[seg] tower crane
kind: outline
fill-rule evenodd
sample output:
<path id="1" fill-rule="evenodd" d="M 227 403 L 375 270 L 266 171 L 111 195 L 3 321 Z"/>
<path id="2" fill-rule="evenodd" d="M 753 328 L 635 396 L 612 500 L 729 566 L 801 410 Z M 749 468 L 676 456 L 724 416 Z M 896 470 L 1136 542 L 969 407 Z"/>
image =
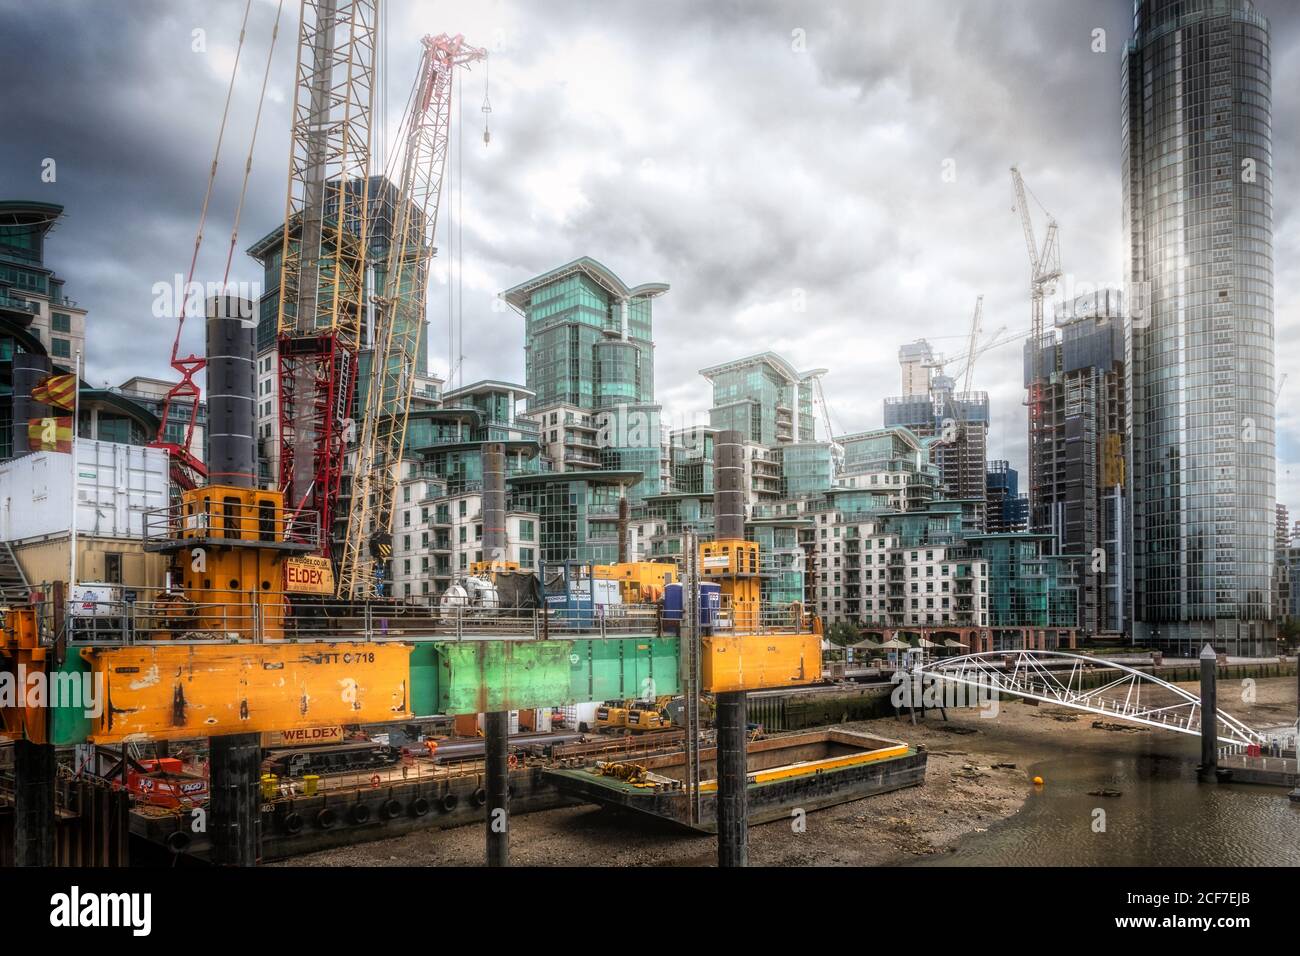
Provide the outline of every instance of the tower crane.
<path id="1" fill-rule="evenodd" d="M 1038 505 L 1043 484 L 1043 453 L 1045 420 L 1044 397 L 1046 375 L 1042 365 L 1045 298 L 1054 292 L 1061 274 L 1057 221 L 1043 209 L 1047 219 L 1046 232 L 1041 249 L 1037 246 L 1032 219 L 1026 195 L 1028 191 L 1018 168 L 1013 166 L 1010 171 L 1015 195 L 1016 209 L 1019 213 L 1030 262 L 1031 322 L 1030 338 L 1030 382 L 1027 399 L 1028 423 L 1030 498 L 1031 513 Z"/>
<path id="2" fill-rule="evenodd" d="M 421 329 L 426 306 L 428 270 L 431 257 L 448 148 L 453 80 L 457 69 L 487 58 L 487 50 L 468 45 L 460 34 L 423 37 L 423 51 L 410 105 L 398 133 L 405 136 L 402 176 L 392 212 L 392 234 L 380 292 L 374 298 L 373 355 L 363 397 L 364 404 L 338 582 L 338 595 L 359 598 L 379 596 L 377 564 L 391 555 L 391 534 L 397 485 L 400 474 Z"/>
<path id="3" fill-rule="evenodd" d="M 981 293 L 977 298 L 971 326 L 963 387 L 962 391 L 968 393 L 971 387 L 973 372 L 977 350 L 978 339 L 981 331 L 982 307 L 983 297 Z"/>
<path id="4" fill-rule="evenodd" d="M 363 288 L 367 261 L 369 216 L 368 197 L 378 0 L 303 0 L 301 8 L 277 325 L 280 483 L 285 488 L 287 508 L 296 514 L 312 514 L 319 527 L 322 550 L 328 555 L 335 504 L 338 496 L 349 428 L 362 323 Z"/>
<path id="5" fill-rule="evenodd" d="M 980 337 L 983 331 L 982 321 L 983 315 L 983 295 L 979 294 L 977 299 L 967 339 L 966 356 L 959 362 L 942 354 L 934 354 L 930 360 L 923 363 L 923 367 L 937 371 L 945 376 L 953 365 L 951 378 L 955 381 L 958 376 L 964 376 L 961 394 L 970 392 L 973 379 L 973 369 L 977 358 L 990 349 L 1006 342 L 1001 337 L 1006 331 L 1006 326 L 1001 327 L 985 344 L 980 344 Z"/>
<path id="6" fill-rule="evenodd" d="M 823 370 L 819 370 L 813 377 L 815 388 L 815 403 L 820 406 L 823 426 L 826 431 L 826 440 L 831 449 L 833 473 L 838 474 L 843 470 L 844 449 L 835 439 L 828 403 L 826 399 L 822 378 Z"/>

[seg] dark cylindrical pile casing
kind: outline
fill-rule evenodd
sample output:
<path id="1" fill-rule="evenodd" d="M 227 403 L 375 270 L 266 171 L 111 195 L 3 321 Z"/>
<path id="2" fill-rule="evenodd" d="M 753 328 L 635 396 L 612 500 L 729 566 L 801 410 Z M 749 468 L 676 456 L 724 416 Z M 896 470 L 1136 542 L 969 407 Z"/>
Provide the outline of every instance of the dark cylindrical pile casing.
<path id="1" fill-rule="evenodd" d="M 1200 772 L 1203 778 L 1213 779 L 1217 768 L 1217 753 L 1218 749 L 1217 730 L 1217 655 L 1207 643 L 1200 656 L 1201 735 L 1201 761 Z"/>
<path id="2" fill-rule="evenodd" d="M 717 816 L 719 867 L 747 867 L 747 844 L 748 826 L 747 803 L 747 701 L 744 691 L 717 694 L 715 722 L 717 734 Z"/>
<path id="3" fill-rule="evenodd" d="M 12 446 L 15 457 L 29 451 L 29 427 L 31 419 L 48 417 L 54 414 L 71 415 L 66 411 L 53 412 L 50 405 L 34 401 L 31 396 L 33 388 L 51 373 L 51 362 L 48 356 L 14 350 L 12 372 L 13 378 L 12 429 L 13 437 Z"/>
<path id="4" fill-rule="evenodd" d="M 18 866 L 51 867 L 55 864 L 55 787 L 57 771 L 55 747 L 19 739 L 14 745 L 15 807 L 15 832 L 14 863 Z"/>
<path id="5" fill-rule="evenodd" d="M 744 456 L 743 437 L 739 431 L 726 430 L 718 433 L 714 440 L 715 460 L 714 503 L 716 540 L 744 539 Z"/>
<path id="6" fill-rule="evenodd" d="M 255 733 L 215 737 L 210 740 L 209 785 L 210 796 L 208 828 L 211 838 L 211 860 L 214 865 L 248 867 L 256 865 L 260 854 L 260 795 L 258 791 L 262 755 L 261 736 Z"/>
<path id="7" fill-rule="evenodd" d="M 483 552 L 485 560 L 492 562 L 504 562 L 507 558 L 505 470 L 505 449 L 502 443 L 485 443 L 482 447 L 483 481 Z"/>
<path id="8" fill-rule="evenodd" d="M 249 488 L 257 485 L 255 325 L 250 319 L 254 315 L 252 302 L 233 296 L 218 296 L 207 300 L 207 343 L 208 469 L 211 483 Z"/>
<path id="9" fill-rule="evenodd" d="M 509 712 L 492 712 L 484 715 L 485 729 L 485 781 L 487 818 L 486 823 L 486 862 L 489 867 L 509 866 L 509 842 L 508 797 L 509 793 L 508 752 Z"/>
<path id="10" fill-rule="evenodd" d="M 624 496 L 619 501 L 617 530 L 618 534 L 618 561 L 623 562 L 632 560 L 629 554 L 629 532 L 630 510 L 628 499 Z"/>

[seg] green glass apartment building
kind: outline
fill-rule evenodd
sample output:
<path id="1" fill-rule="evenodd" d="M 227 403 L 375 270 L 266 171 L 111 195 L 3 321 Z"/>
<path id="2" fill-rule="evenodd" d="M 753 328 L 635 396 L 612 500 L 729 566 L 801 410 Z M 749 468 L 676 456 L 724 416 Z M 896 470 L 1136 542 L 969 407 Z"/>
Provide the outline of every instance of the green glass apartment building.
<path id="1" fill-rule="evenodd" d="M 528 415 L 539 422 L 543 441 L 560 471 L 634 472 L 636 481 L 615 483 L 635 506 L 665 489 L 664 450 L 660 432 L 660 406 L 655 404 L 652 300 L 668 291 L 668 284 L 655 282 L 630 286 L 600 262 L 585 256 L 505 290 L 501 297 L 524 317 L 526 386 L 532 394 L 527 403 Z"/>
<path id="2" fill-rule="evenodd" d="M 535 394 L 528 402 L 528 411 L 543 410 L 560 404 L 586 409 L 613 407 L 622 404 L 649 404 L 654 402 L 654 368 L 651 300 L 669 290 L 666 283 L 646 283 L 631 288 L 604 265 L 585 256 L 518 285 L 502 293 L 504 299 L 524 316 L 526 385 Z"/>

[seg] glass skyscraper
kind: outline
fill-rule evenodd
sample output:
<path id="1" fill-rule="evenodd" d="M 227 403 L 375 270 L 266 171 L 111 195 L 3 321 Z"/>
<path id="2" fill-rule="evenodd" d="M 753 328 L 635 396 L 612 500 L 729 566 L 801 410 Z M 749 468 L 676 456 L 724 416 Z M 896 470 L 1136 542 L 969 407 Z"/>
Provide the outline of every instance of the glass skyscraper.
<path id="1" fill-rule="evenodd" d="M 1122 74 L 1124 211 L 1130 247 L 1130 316 L 1125 335 L 1130 462 L 1132 622 L 1136 641 L 1195 651 L 1205 640 L 1232 654 L 1266 650 L 1274 633 L 1270 613 L 1275 485 L 1272 216 L 1269 29 L 1249 0 L 1137 0 Z"/>

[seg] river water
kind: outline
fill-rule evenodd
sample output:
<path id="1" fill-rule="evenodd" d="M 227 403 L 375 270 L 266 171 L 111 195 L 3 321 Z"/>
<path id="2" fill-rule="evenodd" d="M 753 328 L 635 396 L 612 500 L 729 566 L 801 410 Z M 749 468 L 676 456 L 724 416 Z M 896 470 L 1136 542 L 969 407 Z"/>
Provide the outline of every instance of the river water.
<path id="1" fill-rule="evenodd" d="M 958 842 L 956 851 L 923 861 L 920 865 L 1076 865 L 1231 866 L 1300 865 L 1300 803 L 1291 803 L 1284 788 L 1197 782 L 1196 771 L 1200 750 L 1196 739 L 1174 741 L 1165 736 L 1148 748 L 1122 752 L 1069 748 L 1057 756 L 1028 764 L 1028 775 L 1044 777 L 1044 786 L 1034 788 L 1020 812 L 990 827 L 986 832 L 969 834 Z M 1117 797 L 1090 796 L 1087 791 L 1103 788 L 1122 791 Z M 1094 832 L 1095 810 L 1105 810 L 1104 832 Z"/>

